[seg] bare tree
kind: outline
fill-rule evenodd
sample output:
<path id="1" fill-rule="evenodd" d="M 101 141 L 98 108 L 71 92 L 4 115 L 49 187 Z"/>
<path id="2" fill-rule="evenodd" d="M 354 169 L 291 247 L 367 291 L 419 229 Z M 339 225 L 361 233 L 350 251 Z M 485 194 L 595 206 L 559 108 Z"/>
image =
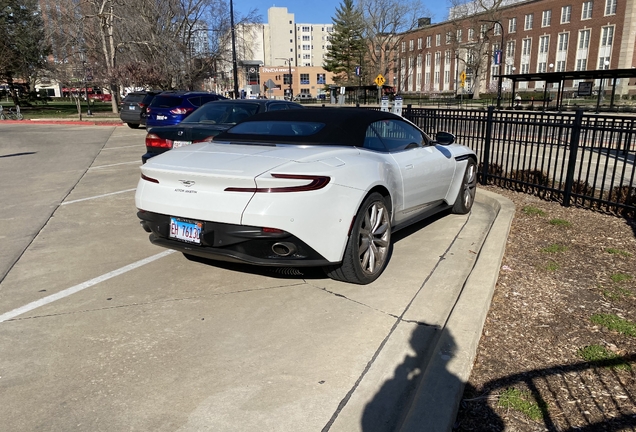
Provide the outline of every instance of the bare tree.
<path id="1" fill-rule="evenodd" d="M 397 56 L 400 45 L 404 38 L 404 33 L 408 32 L 417 28 L 419 19 L 431 15 L 420 0 L 409 1 L 397 0 L 359 0 L 358 3 L 362 10 L 366 24 L 365 33 L 365 38 L 368 42 L 369 51 L 367 56 L 369 73 L 369 78 L 373 79 L 378 74 L 388 76 L 391 71 L 397 74 Z"/>
<path id="2" fill-rule="evenodd" d="M 468 91 L 473 94 L 473 98 L 478 100 L 487 67 L 492 64 L 493 51 L 500 42 L 504 29 L 500 27 L 501 21 L 500 9 L 506 0 L 476 0 L 466 3 L 461 0 L 451 0 L 452 5 L 449 17 L 453 29 L 447 37 L 451 38 L 453 51 L 463 68 L 459 66 L 460 71 L 463 70 L 466 74 L 469 85 Z M 504 45 L 498 49 L 505 50 Z"/>

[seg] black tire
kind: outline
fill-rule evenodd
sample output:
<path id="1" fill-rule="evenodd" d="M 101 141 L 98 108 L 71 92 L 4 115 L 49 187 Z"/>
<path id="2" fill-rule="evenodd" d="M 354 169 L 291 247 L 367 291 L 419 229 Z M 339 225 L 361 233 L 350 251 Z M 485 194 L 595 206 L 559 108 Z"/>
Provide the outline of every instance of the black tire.
<path id="1" fill-rule="evenodd" d="M 333 279 L 356 284 L 368 284 L 376 280 L 385 269 L 389 259 L 391 246 L 391 216 L 384 198 L 380 193 L 372 193 L 365 199 L 356 216 L 344 254 L 342 263 L 325 268 L 327 275 Z"/>
<path id="2" fill-rule="evenodd" d="M 477 181 L 477 170 L 475 161 L 471 157 L 468 161 L 464 174 L 461 186 L 452 210 L 456 214 L 465 214 L 469 213 L 473 205 L 475 197 Z"/>
<path id="3" fill-rule="evenodd" d="M 139 127 L 140 125 L 135 123 L 127 123 L 128 127 L 134 129 L 140 128 Z"/>

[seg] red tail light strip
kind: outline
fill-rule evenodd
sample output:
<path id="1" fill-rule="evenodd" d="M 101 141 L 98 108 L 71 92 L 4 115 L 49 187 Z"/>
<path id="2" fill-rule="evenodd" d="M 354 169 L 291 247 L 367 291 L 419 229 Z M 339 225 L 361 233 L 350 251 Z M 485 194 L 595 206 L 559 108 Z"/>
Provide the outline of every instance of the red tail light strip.
<path id="1" fill-rule="evenodd" d="M 162 138 L 155 134 L 147 134 L 145 141 L 146 148 L 161 148 L 172 149 L 173 145 L 173 141 Z"/>
<path id="2" fill-rule="evenodd" d="M 156 179 L 146 176 L 143 174 L 141 174 L 141 177 L 142 179 L 150 182 L 159 184 L 159 181 Z"/>
<path id="3" fill-rule="evenodd" d="M 225 189 L 225 191 L 234 192 L 268 193 L 291 192 L 300 192 L 317 190 L 325 187 L 330 181 L 330 177 L 324 176 L 296 175 L 280 174 L 270 174 L 275 178 L 305 180 L 310 180 L 310 183 L 298 186 L 279 187 L 271 188 L 244 188 L 230 187 Z"/>

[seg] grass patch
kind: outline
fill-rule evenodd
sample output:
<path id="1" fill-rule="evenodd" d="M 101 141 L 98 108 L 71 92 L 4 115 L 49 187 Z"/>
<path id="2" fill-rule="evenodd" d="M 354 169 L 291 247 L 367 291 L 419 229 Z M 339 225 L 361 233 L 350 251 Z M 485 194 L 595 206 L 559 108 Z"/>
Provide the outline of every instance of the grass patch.
<path id="1" fill-rule="evenodd" d="M 513 388 L 508 388 L 499 396 L 499 407 L 511 408 L 522 413 L 527 417 L 535 421 L 541 420 L 544 412 L 547 412 L 547 405 L 543 400 L 535 401 L 530 392 L 524 391 L 526 392 Z"/>
<path id="2" fill-rule="evenodd" d="M 598 366 L 617 369 L 627 370 L 631 370 L 631 365 L 623 359 L 623 358 L 608 350 L 604 347 L 600 345 L 590 345 L 578 350 L 577 354 L 585 360 Z"/>
<path id="3" fill-rule="evenodd" d="M 544 211 L 536 207 L 532 206 L 525 206 L 521 211 L 527 215 L 532 215 L 545 216 L 546 214 Z"/>
<path id="4" fill-rule="evenodd" d="M 556 253 L 565 252 L 567 249 L 567 247 L 562 245 L 557 244 L 553 244 L 545 248 L 541 249 L 542 252 L 551 253 Z"/>
<path id="5" fill-rule="evenodd" d="M 551 219 L 549 222 L 551 225 L 559 227 L 570 227 L 571 225 L 572 224 L 568 221 L 563 219 L 555 218 L 556 219 Z"/>
<path id="6" fill-rule="evenodd" d="M 631 336 L 636 336 L 636 325 L 628 320 L 621 318 L 614 314 L 595 314 L 591 317 L 591 321 L 596 324 L 618 332 L 624 335 Z"/>
<path id="7" fill-rule="evenodd" d="M 614 287 L 612 288 L 603 290 L 603 296 L 611 300 L 615 300 L 622 299 L 627 297 L 631 297 L 633 295 L 632 292 L 624 288 L 620 287 Z"/>
<path id="8" fill-rule="evenodd" d="M 619 255 L 625 257 L 631 257 L 632 255 L 631 253 L 619 249 L 613 248 L 606 248 L 605 251 L 610 254 Z"/>
<path id="9" fill-rule="evenodd" d="M 558 270 L 560 267 L 561 266 L 557 263 L 553 261 L 549 263 L 548 263 L 546 267 L 546 270 L 553 272 Z"/>
<path id="10" fill-rule="evenodd" d="M 610 278 L 613 282 L 617 283 L 621 283 L 632 279 L 632 276 L 627 274 L 621 273 L 616 273 L 612 275 L 611 274 Z"/>

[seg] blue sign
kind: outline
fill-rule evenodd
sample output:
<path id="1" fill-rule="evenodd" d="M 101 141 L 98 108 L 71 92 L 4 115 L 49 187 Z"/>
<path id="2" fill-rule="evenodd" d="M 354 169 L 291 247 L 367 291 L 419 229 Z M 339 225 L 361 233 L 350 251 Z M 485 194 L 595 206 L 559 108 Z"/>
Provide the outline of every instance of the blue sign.
<path id="1" fill-rule="evenodd" d="M 362 73 L 361 69 L 361 66 L 355 66 L 355 75 L 359 77 L 359 75 L 360 77 Z"/>
<path id="2" fill-rule="evenodd" d="M 494 64 L 496 65 L 500 65 L 502 61 L 502 50 L 495 50 L 494 53 Z"/>

